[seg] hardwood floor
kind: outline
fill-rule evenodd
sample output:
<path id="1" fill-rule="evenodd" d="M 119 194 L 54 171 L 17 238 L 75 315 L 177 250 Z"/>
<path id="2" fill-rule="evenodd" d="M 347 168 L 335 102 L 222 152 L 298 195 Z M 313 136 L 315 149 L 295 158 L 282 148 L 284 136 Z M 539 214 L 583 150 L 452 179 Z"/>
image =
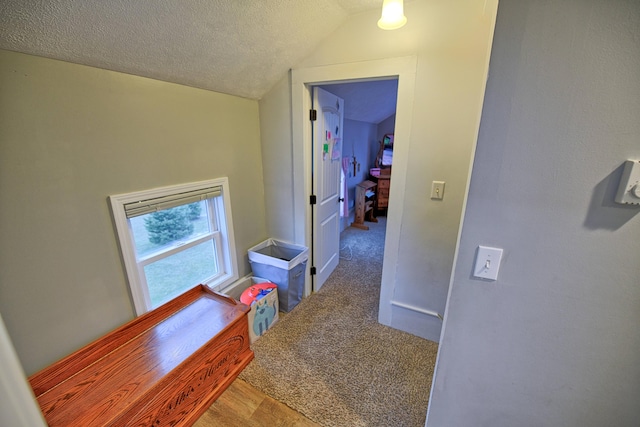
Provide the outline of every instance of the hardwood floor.
<path id="1" fill-rule="evenodd" d="M 294 410 L 259 391 L 240 379 L 236 379 L 193 426 L 196 427 L 212 427 L 216 426 L 233 427 L 319 427 L 321 426 L 309 420 Z"/>

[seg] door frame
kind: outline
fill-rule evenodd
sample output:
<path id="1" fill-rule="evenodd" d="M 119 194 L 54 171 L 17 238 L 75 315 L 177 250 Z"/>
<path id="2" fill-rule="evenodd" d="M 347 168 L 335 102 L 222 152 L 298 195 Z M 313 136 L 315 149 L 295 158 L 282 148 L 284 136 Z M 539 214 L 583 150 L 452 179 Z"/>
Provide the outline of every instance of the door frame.
<path id="1" fill-rule="evenodd" d="M 310 245 L 312 231 L 310 198 L 311 192 L 312 155 L 311 124 L 309 117 L 311 106 L 311 86 L 334 83 L 356 82 L 394 78 L 398 78 L 398 89 L 396 113 L 395 140 L 401 142 L 394 146 L 394 169 L 391 184 L 384 253 L 379 316 L 379 321 L 387 325 L 391 323 L 391 302 L 396 274 L 401 223 L 404 206 L 404 193 L 413 115 L 414 92 L 417 64 L 417 55 L 401 57 L 296 69 L 291 70 L 291 97 L 292 113 L 294 231 L 295 241 Z M 311 294 L 311 276 L 308 268 L 305 280 L 305 297 Z"/>

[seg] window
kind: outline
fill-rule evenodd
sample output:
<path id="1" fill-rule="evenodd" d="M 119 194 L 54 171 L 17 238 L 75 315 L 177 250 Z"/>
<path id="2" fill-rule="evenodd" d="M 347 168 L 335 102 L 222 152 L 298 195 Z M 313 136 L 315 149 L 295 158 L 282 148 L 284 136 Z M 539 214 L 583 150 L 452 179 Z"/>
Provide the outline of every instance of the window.
<path id="1" fill-rule="evenodd" d="M 208 181 L 111 196 L 110 201 L 131 292 L 137 313 L 141 314 L 159 306 L 201 283 L 209 285 L 212 289 L 220 289 L 238 278 L 227 177 Z"/>

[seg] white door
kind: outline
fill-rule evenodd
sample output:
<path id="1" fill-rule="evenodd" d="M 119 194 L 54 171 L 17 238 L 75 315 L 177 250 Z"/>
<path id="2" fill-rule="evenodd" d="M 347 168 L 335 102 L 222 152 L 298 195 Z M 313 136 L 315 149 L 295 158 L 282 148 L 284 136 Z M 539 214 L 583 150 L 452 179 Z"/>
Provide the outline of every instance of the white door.
<path id="1" fill-rule="evenodd" d="M 339 263 L 340 215 L 340 178 L 342 158 L 343 117 L 344 101 L 336 96 L 316 86 L 313 90 L 313 107 L 316 111 L 317 120 L 313 122 L 313 192 L 316 196 L 316 203 L 313 216 L 313 264 L 316 268 L 316 274 L 314 280 L 314 291 L 318 291 Z"/>

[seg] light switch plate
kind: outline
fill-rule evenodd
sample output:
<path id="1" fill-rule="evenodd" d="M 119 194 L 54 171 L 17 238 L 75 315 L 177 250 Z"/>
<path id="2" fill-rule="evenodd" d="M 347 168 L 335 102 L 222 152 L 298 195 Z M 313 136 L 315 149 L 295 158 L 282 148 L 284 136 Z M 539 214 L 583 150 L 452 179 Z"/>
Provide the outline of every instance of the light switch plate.
<path id="1" fill-rule="evenodd" d="M 431 199 L 443 200 L 441 199 L 443 199 L 445 183 L 444 181 L 433 181 L 432 184 Z"/>
<path id="2" fill-rule="evenodd" d="M 491 280 L 497 280 L 503 249 L 481 246 L 479 246 L 477 252 L 476 260 L 474 268 L 474 277 L 476 277 Z"/>

